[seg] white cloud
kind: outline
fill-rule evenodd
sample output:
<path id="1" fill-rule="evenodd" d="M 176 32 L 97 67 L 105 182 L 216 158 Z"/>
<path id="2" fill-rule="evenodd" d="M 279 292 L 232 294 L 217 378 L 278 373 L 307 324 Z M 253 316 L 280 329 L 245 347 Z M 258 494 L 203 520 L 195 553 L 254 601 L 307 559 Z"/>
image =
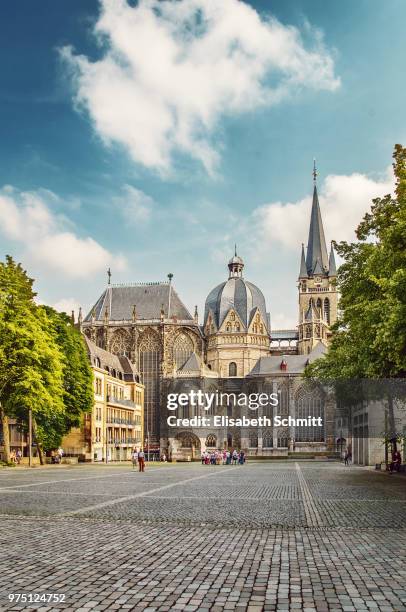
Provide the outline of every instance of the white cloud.
<path id="1" fill-rule="evenodd" d="M 70 297 L 71 298 L 63 298 L 54 303 L 53 306 L 54 309 L 60 312 L 64 312 L 70 315 L 73 310 L 75 313 L 75 318 L 77 318 L 78 313 L 80 305 L 78 301 L 74 298 Z"/>
<path id="2" fill-rule="evenodd" d="M 7 185 L 0 193 L 0 231 L 8 238 L 19 243 L 25 256 L 32 262 L 40 264 L 41 268 L 61 273 L 71 278 L 85 278 L 94 273 L 106 269 L 113 264 L 117 270 L 123 269 L 125 265 L 124 256 L 112 254 L 91 237 L 79 237 L 70 229 L 71 223 L 62 216 L 57 215 L 49 208 L 49 201 L 54 201 L 58 197 L 51 192 L 41 190 L 37 192 L 21 192 Z"/>
<path id="3" fill-rule="evenodd" d="M 335 74 L 332 54 L 325 48 L 320 32 L 305 24 L 304 33 L 313 43 L 307 45 L 298 29 L 283 25 L 271 16 L 261 17 L 251 5 L 239 0 L 142 0 L 133 8 L 125 0 L 100 0 L 101 12 L 94 30 L 104 44 L 104 57 L 93 62 L 83 55 L 75 55 L 70 46 L 60 50 L 71 71 L 75 88 L 77 105 L 88 112 L 96 131 L 106 143 L 117 142 L 126 147 L 134 161 L 164 173 L 170 169 L 174 151 L 186 154 L 200 161 L 210 173 L 214 172 L 219 160 L 219 121 L 221 116 L 252 111 L 259 107 L 275 104 L 303 88 L 334 90 L 341 84 Z"/>
<path id="4" fill-rule="evenodd" d="M 381 179 L 375 179 L 359 173 L 354 173 L 350 175 L 328 175 L 319 189 L 319 199 L 326 239 L 339 241 L 343 240 L 352 241 L 356 239 L 355 230 L 365 213 L 370 209 L 373 198 L 383 196 L 394 191 L 394 179 L 392 170 L 390 167 Z M 254 217 L 257 230 L 255 235 L 260 237 L 259 245 L 281 245 L 286 248 L 298 250 L 302 242 L 306 243 L 308 235 L 312 198 L 309 196 L 297 201 L 285 203 L 279 202 L 270 203 L 262 206 L 254 211 Z"/>
<path id="5" fill-rule="evenodd" d="M 142 191 L 127 184 L 123 186 L 123 194 L 114 198 L 113 199 L 114 204 L 128 223 L 136 225 L 137 223 L 146 221 L 150 218 L 154 204 L 154 200 Z"/>

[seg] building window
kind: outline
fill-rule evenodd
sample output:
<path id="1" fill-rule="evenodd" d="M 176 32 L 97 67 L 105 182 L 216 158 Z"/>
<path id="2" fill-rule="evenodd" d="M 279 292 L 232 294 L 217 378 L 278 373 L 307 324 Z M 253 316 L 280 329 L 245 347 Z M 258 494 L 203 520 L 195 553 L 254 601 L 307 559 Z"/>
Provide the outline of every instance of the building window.
<path id="1" fill-rule="evenodd" d="M 206 439 L 206 447 L 211 447 L 215 448 L 217 445 L 217 439 L 215 435 L 213 434 L 209 434 Z"/>
<path id="2" fill-rule="evenodd" d="M 193 352 L 193 343 L 189 336 L 181 332 L 176 338 L 174 343 L 173 352 L 173 356 L 174 364 L 177 370 L 183 366 L 187 361 Z"/>
<path id="3" fill-rule="evenodd" d="M 257 448 L 258 446 L 258 437 L 257 430 L 250 432 L 249 437 L 249 447 L 252 448 Z"/>
<path id="4" fill-rule="evenodd" d="M 146 335 L 141 339 L 139 351 L 139 366 L 142 383 L 145 385 L 144 398 L 144 421 L 145 435 L 150 434 L 151 438 L 156 442 L 159 438 L 159 411 L 159 382 L 160 360 L 160 347 L 159 340 L 155 334 L 146 332 Z"/>
<path id="5" fill-rule="evenodd" d="M 270 429 L 268 429 L 263 432 L 262 441 L 263 448 L 272 448 L 273 446 L 273 431 Z"/>
<path id="6" fill-rule="evenodd" d="M 321 442 L 325 440 L 324 425 L 325 421 L 324 414 L 324 400 L 321 392 L 318 388 L 310 389 L 306 389 L 305 387 L 301 387 L 298 391 L 296 397 L 296 419 L 306 419 L 310 416 L 315 418 L 321 417 L 323 426 L 301 426 L 297 425 L 295 429 L 295 440 L 299 442 Z"/>
<path id="7" fill-rule="evenodd" d="M 237 376 L 237 366 L 235 362 L 230 362 L 229 367 L 229 375 L 230 377 L 234 377 Z"/>
<path id="8" fill-rule="evenodd" d="M 324 303 L 324 318 L 329 325 L 330 325 L 330 302 L 328 298 L 325 298 Z"/>

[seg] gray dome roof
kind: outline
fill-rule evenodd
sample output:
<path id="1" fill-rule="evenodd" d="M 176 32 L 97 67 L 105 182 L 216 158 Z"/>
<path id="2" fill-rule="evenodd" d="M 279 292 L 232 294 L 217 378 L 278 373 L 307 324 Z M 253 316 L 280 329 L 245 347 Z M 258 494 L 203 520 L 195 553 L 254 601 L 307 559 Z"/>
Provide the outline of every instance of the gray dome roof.
<path id="1" fill-rule="evenodd" d="M 266 326 L 268 327 L 265 299 L 260 289 L 253 284 L 240 277 L 230 277 L 227 281 L 220 284 L 213 289 L 209 294 L 206 300 L 204 322 L 206 325 L 209 309 L 213 312 L 217 327 L 221 326 L 227 313 L 231 307 L 235 309 L 245 326 L 249 325 L 254 310 L 258 308 L 262 316 Z"/>

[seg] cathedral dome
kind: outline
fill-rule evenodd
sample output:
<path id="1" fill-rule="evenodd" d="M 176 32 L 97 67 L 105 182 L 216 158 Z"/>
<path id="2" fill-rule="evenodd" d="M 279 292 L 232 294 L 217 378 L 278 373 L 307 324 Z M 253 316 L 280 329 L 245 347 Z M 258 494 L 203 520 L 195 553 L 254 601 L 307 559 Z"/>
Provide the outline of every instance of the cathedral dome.
<path id="1" fill-rule="evenodd" d="M 230 273 L 228 280 L 215 287 L 209 294 L 205 303 L 205 309 L 204 324 L 206 324 L 209 312 L 211 311 L 214 317 L 217 328 L 221 326 L 229 310 L 233 308 L 237 313 L 245 327 L 248 327 L 257 308 L 260 312 L 264 322 L 269 332 L 269 325 L 267 316 L 265 299 L 260 289 L 255 285 L 245 280 L 242 276 L 242 270 L 244 266 L 243 260 L 235 253 L 234 257 L 229 261 L 228 266 Z"/>

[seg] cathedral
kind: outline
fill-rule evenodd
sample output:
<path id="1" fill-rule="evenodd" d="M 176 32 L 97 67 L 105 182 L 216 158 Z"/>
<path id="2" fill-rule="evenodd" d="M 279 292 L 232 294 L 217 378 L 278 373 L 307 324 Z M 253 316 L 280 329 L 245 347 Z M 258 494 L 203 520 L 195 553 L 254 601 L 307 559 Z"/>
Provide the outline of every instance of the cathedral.
<path id="1" fill-rule="evenodd" d="M 307 249 L 302 244 L 298 280 L 298 324 L 296 329 L 286 330 L 273 329 L 263 292 L 246 278 L 245 263 L 236 250 L 228 263 L 228 275 L 207 294 L 203 320 L 199 320 L 196 307 L 193 316 L 177 294 L 170 273 L 167 282 L 114 285 L 109 283 L 86 318 L 79 317 L 79 324 L 84 334 L 99 347 L 118 356 L 125 355 L 133 364 L 145 389 L 144 412 L 144 447 L 150 455 L 164 453 L 171 458 L 179 460 L 193 460 L 206 450 L 230 448 L 244 449 L 248 456 L 263 457 L 276 457 L 299 453 L 306 455 L 325 455 L 334 450 L 334 401 L 322 387 L 312 388 L 302 377 L 305 366 L 323 355 L 328 348 L 331 327 L 337 316 L 336 268 L 333 247 L 328 254 L 322 221 L 314 171 L 314 186 Z M 263 392 L 277 394 L 278 406 L 260 406 L 256 416 L 291 416 L 298 419 L 311 415 L 322 418 L 323 426 L 316 428 L 300 424 L 276 427 L 268 422 L 266 426 L 227 427 L 226 419 L 216 427 L 211 424 L 206 427 L 168 426 L 167 393 L 193 388 L 229 394 Z M 230 418 L 251 412 L 232 403 L 216 407 L 216 413 Z M 179 407 L 178 416 L 189 420 L 199 409 L 191 405 Z"/>

